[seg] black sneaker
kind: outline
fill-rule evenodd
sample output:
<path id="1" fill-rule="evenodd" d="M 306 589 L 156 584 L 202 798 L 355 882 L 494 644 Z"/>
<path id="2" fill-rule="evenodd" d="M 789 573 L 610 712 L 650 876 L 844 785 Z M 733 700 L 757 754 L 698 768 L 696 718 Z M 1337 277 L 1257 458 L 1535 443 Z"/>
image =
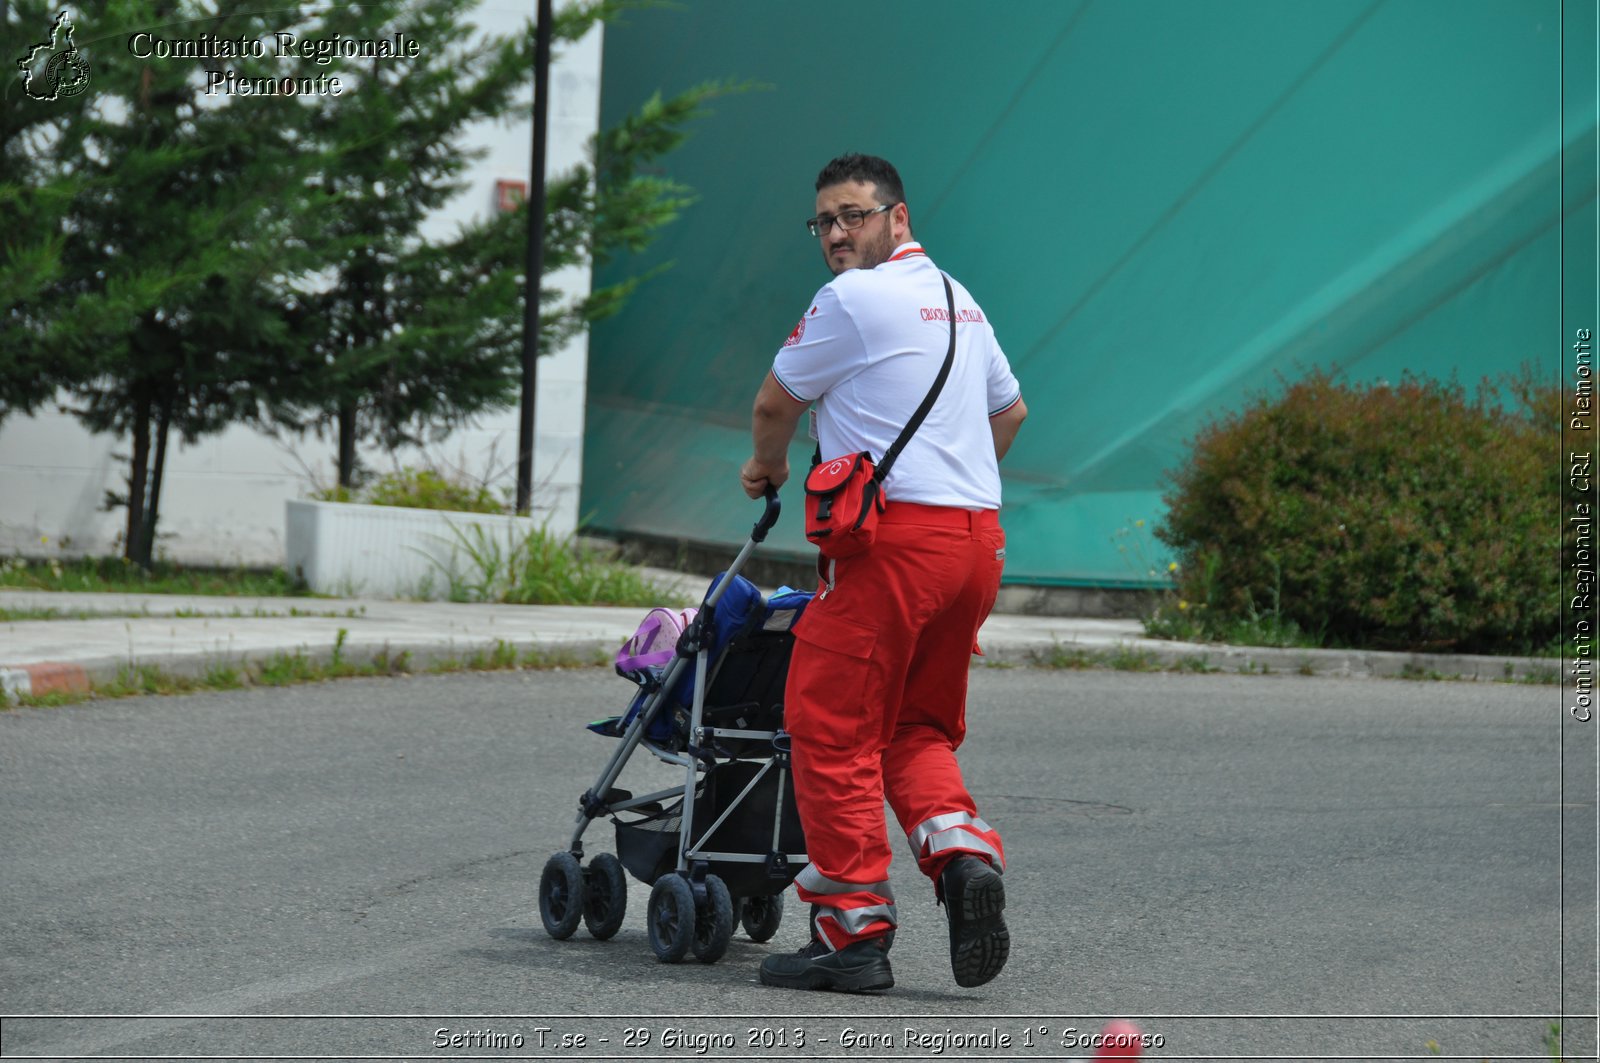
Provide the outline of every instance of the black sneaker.
<path id="1" fill-rule="evenodd" d="M 888 989 L 894 985 L 886 941 L 880 937 L 856 942 L 838 951 L 830 951 L 822 941 L 815 939 L 798 953 L 770 956 L 763 960 L 760 971 L 760 983 L 770 986 L 804 989 L 829 989 L 847 992 L 864 992 Z"/>
<path id="2" fill-rule="evenodd" d="M 953 858 L 939 876 L 939 898 L 946 908 L 950 931 L 951 965 L 957 984 L 963 987 L 975 987 L 991 981 L 1003 968 L 1009 955 L 1009 934 L 1002 915 L 1006 900 L 1001 874 L 982 858 L 964 855 Z"/>

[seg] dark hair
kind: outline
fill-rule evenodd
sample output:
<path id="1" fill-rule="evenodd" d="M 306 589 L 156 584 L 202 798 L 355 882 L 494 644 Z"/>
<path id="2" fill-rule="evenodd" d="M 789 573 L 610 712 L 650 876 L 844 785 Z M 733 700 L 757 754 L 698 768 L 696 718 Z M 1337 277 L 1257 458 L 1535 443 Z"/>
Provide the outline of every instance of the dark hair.
<path id="1" fill-rule="evenodd" d="M 894 166 L 880 157 L 858 154 L 846 154 L 835 158 L 824 167 L 817 177 L 816 190 L 851 181 L 859 181 L 874 185 L 880 203 L 892 204 L 905 202 L 904 188 L 899 175 Z"/>

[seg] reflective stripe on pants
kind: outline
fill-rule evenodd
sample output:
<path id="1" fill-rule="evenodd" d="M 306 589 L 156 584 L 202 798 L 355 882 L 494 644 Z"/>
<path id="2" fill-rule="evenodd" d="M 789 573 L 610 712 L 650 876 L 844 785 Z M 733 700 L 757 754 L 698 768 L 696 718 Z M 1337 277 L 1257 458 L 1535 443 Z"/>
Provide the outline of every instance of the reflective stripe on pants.
<path id="1" fill-rule="evenodd" d="M 999 835 L 984 820 L 966 812 L 952 812 L 931 817 L 907 833 L 911 849 L 919 865 L 930 864 L 935 868 L 927 873 L 931 876 L 938 874 L 947 860 L 959 852 L 980 855 L 1002 871 L 1005 865 L 1003 850 Z"/>

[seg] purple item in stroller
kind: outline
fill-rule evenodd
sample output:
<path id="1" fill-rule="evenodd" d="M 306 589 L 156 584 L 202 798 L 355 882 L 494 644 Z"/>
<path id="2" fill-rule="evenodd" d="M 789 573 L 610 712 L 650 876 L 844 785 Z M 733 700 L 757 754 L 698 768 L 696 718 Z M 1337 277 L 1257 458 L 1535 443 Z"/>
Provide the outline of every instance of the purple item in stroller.
<path id="1" fill-rule="evenodd" d="M 693 608 L 678 610 L 659 606 L 650 611 L 633 636 L 626 641 L 616 655 L 615 666 L 619 673 L 628 674 L 667 664 L 676 656 L 677 641 L 692 622 L 698 610 Z"/>

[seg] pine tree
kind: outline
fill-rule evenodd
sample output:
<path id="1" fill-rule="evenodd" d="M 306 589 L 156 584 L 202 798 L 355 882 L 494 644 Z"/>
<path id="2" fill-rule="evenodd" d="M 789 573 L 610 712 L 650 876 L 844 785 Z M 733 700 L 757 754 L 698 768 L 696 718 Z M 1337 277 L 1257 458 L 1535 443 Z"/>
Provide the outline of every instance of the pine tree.
<path id="1" fill-rule="evenodd" d="M 0 414 L 32 410 L 56 396 L 91 430 L 130 439 L 126 491 L 106 500 L 126 509 L 123 555 L 146 566 L 153 554 L 165 460 L 173 431 L 188 443 L 238 422 L 281 427 L 334 426 L 340 437 L 340 483 L 350 483 L 363 434 L 391 448 L 517 400 L 526 209 L 471 224 L 444 242 L 422 240 L 422 220 L 457 191 L 470 158 L 457 144 L 466 123 L 516 114 L 518 88 L 529 80 L 534 27 L 510 39 L 476 40 L 467 18 L 469 0 L 416 0 L 327 8 L 288 6 L 261 12 L 220 10 L 194 3 L 101 0 L 73 7 L 73 17 L 96 39 L 89 92 L 47 104 L 13 92 L 0 106 Z M 552 183 L 547 201 L 546 272 L 642 245 L 690 199 L 686 188 L 641 169 L 677 145 L 706 100 L 735 86 L 707 85 L 646 108 L 596 141 L 593 161 Z M 304 57 L 285 64 L 273 47 L 280 31 L 305 39 L 381 39 L 399 31 L 428 44 L 413 58 Z M 177 37 L 272 41 L 261 56 L 203 60 L 136 56 L 127 45 L 134 33 L 154 28 Z M 620 307 L 638 278 L 565 306 L 547 289 L 541 349 L 552 350 L 586 322 Z M 341 94 L 268 97 L 209 91 L 224 73 L 242 83 L 306 75 L 341 79 Z M 600 0 L 565 10 L 551 29 L 557 41 L 573 41 L 627 0 Z M 0 22 L 13 40 L 47 31 L 54 10 L 29 0 L 0 8 Z"/>
<path id="2" fill-rule="evenodd" d="M 107 500 L 126 507 L 123 556 L 144 565 L 151 563 L 166 451 L 173 431 L 189 442 L 236 422 L 262 419 L 273 401 L 300 378 L 285 279 L 304 269 L 310 219 L 301 189 L 321 166 L 296 127 L 311 111 L 281 99 L 268 122 L 246 112 L 266 102 L 245 97 L 206 97 L 195 61 L 137 57 L 123 44 L 142 28 L 196 26 L 221 38 L 260 38 L 299 16 L 295 8 L 267 13 L 220 13 L 175 3 L 101 3 L 76 5 L 72 16 L 98 40 L 117 43 L 93 50 L 91 90 L 66 101 L 19 100 L 16 108 L 41 107 L 50 114 L 14 137 L 7 105 L 7 193 L 14 205 L 43 204 L 6 258 L 8 325 L 0 352 L 6 409 L 33 409 L 55 387 L 65 388 L 66 405 L 89 429 L 131 438 L 126 493 Z M 22 2 L 8 11 L 8 25 L 50 26 L 53 9 Z M 272 76 L 271 58 L 228 60 L 244 76 Z M 35 366 L 44 366 L 32 387 L 19 384 Z"/>
<path id="3" fill-rule="evenodd" d="M 337 476 L 340 487 L 353 487 L 358 475 L 358 441 L 370 437 L 387 449 L 444 435 L 481 411 L 515 405 L 520 382 L 527 206 L 464 226 L 452 239 L 427 242 L 420 233 L 425 218 L 459 192 L 472 156 L 458 144 L 467 123 L 525 114 L 518 97 L 530 79 L 534 26 L 517 39 L 476 40 L 468 18 L 475 0 L 419 0 L 343 8 L 329 14 L 327 30 L 360 39 L 398 29 L 430 43 L 424 55 L 406 68 L 371 61 L 366 69 L 334 66 L 360 90 L 320 105 L 319 146 L 343 161 L 324 178 L 324 272 L 314 275 L 301 297 L 325 382 L 314 405 L 284 422 L 329 427 L 337 439 Z M 595 147 L 602 161 L 557 178 L 547 190 L 544 271 L 549 274 L 620 247 L 637 248 L 688 201 L 687 190 L 667 179 L 639 176 L 638 168 L 672 149 L 707 99 L 732 87 L 709 84 L 665 104 L 658 99 Z M 598 292 L 580 305 L 561 305 L 559 291 L 542 288 L 540 351 L 550 353 L 595 316 L 617 310 L 634 282 Z M 566 8 L 551 29 L 556 46 L 577 40 L 624 4 L 602 2 Z"/>
<path id="4" fill-rule="evenodd" d="M 51 164 L 78 108 L 70 98 L 48 103 L 35 97 L 48 89 L 42 74 L 50 59 L 73 41 L 74 25 L 40 4 L 0 4 L 0 39 L 5 40 L 6 75 L 0 97 L 0 422 L 11 413 L 30 413 L 52 398 L 60 382 L 74 379 L 84 371 L 80 355 L 95 348 L 96 327 L 108 317 L 105 292 L 98 298 L 65 280 L 68 237 L 66 219 L 72 202 L 86 189 L 86 176 Z M 18 82 L 12 60 L 36 51 L 40 54 L 30 66 L 28 89 Z"/>

